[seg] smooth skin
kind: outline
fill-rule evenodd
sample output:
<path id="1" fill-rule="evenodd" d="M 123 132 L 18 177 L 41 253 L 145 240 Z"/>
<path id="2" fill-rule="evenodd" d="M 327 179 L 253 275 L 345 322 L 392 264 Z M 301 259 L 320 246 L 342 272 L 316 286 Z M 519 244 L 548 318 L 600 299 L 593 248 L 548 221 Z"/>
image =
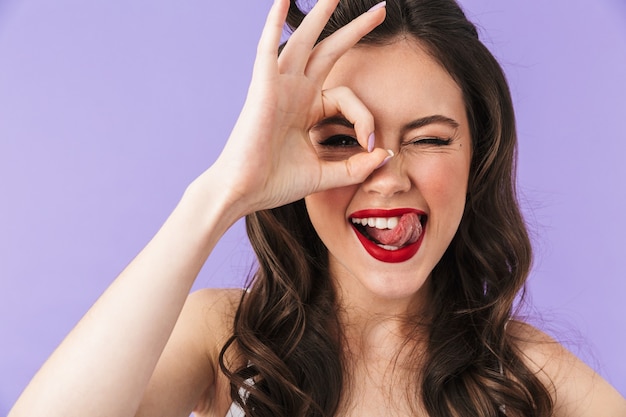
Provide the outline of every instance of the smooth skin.
<path id="1" fill-rule="evenodd" d="M 385 15 L 384 9 L 366 13 L 315 47 L 314 42 L 339 0 L 320 0 L 306 18 L 278 59 L 276 53 L 288 7 L 288 0 L 276 0 L 270 11 L 260 40 L 248 97 L 240 116 L 219 159 L 189 186 L 178 205 L 156 235 L 99 299 L 38 372 L 11 411 L 9 417 L 36 416 L 187 416 L 194 408 L 200 416 L 224 416 L 230 404 L 227 382 L 218 370 L 218 351 L 232 331 L 231 324 L 240 294 L 238 290 L 203 290 L 187 296 L 197 274 L 223 233 L 238 219 L 254 211 L 279 206 L 322 191 L 364 183 L 388 155 L 384 149 L 356 153 L 345 160 L 321 160 L 309 138 L 309 129 L 323 118 L 340 113 L 354 124 L 358 144 L 367 149 L 369 135 L 376 130 L 375 117 L 353 91 L 341 86 L 324 88 L 324 83 L 335 63 L 365 34 L 381 23 Z M 529 326 L 514 323 L 509 329 L 528 341 L 520 346 L 528 356 L 531 365 L 556 386 L 557 416 L 626 416 L 626 401 L 589 368 L 560 346 Z M 375 410 L 385 405 L 383 396 L 376 394 L 368 400 L 369 410 L 341 409 L 344 415 L 378 415 Z M 373 342 L 386 340 L 388 322 L 372 323 L 366 330 Z"/>
<path id="2" fill-rule="evenodd" d="M 347 52 L 337 62 L 325 81 L 325 88 L 347 88 L 358 96 L 371 112 L 376 122 L 376 145 L 393 151 L 395 156 L 361 183 L 315 193 L 305 198 L 308 214 L 319 236 L 329 251 L 329 269 L 340 291 L 344 310 L 346 304 L 380 315 L 420 314 L 411 305 L 424 305 L 428 300 L 417 299 L 432 270 L 441 258 L 456 232 L 464 211 L 472 152 L 470 133 L 462 91 L 447 72 L 412 38 L 400 38 L 385 46 L 358 46 Z M 364 210 L 385 210 L 408 208 L 424 213 L 428 218 L 419 250 L 411 259 L 398 263 L 381 262 L 367 253 L 358 241 L 350 219 L 351 214 Z M 337 135 L 353 138 L 355 133 L 345 126 L 321 123 L 324 127 L 311 129 L 311 139 L 323 159 L 340 159 L 365 150 L 348 142 L 343 146 L 323 145 Z"/>

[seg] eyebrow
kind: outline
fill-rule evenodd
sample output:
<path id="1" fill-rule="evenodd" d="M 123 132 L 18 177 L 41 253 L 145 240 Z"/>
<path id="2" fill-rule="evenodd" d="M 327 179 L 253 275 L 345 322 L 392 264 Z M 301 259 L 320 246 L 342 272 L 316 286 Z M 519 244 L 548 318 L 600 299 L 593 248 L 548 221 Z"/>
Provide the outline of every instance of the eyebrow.
<path id="1" fill-rule="evenodd" d="M 352 129 L 354 129 L 354 124 L 341 115 L 337 115 L 320 120 L 318 123 L 311 127 L 311 130 L 322 128 L 322 127 L 332 125 L 338 125 Z"/>
<path id="2" fill-rule="evenodd" d="M 402 135 L 406 134 L 408 131 L 432 124 L 442 124 L 447 125 L 454 129 L 458 129 L 460 125 L 457 121 L 453 119 L 446 116 L 440 115 L 431 115 L 425 117 L 414 120 L 405 125 L 402 129 Z"/>
<path id="3" fill-rule="evenodd" d="M 408 131 L 432 124 L 444 124 L 456 129 L 461 125 L 455 120 L 446 116 L 436 114 L 420 118 L 412 121 L 403 126 L 402 131 L 403 136 Z M 322 128 L 322 127 L 332 125 L 337 125 L 352 129 L 354 128 L 354 124 L 341 115 L 336 115 L 321 120 L 310 129 L 312 130 Z"/>

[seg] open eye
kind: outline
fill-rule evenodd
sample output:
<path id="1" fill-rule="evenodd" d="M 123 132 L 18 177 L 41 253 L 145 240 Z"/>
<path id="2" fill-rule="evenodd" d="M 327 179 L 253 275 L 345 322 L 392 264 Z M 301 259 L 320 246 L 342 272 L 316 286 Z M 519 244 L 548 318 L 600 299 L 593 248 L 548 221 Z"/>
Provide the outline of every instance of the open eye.
<path id="1" fill-rule="evenodd" d="M 317 142 L 316 150 L 319 157 L 324 160 L 333 161 L 344 160 L 359 152 L 363 152 L 364 150 L 354 136 L 347 134 L 334 134 L 321 141 Z"/>
<path id="2" fill-rule="evenodd" d="M 318 143 L 322 146 L 327 147 L 336 147 L 340 148 L 355 147 L 360 147 L 360 145 L 356 139 L 356 138 L 346 135 L 341 134 L 339 135 L 334 135 Z"/>

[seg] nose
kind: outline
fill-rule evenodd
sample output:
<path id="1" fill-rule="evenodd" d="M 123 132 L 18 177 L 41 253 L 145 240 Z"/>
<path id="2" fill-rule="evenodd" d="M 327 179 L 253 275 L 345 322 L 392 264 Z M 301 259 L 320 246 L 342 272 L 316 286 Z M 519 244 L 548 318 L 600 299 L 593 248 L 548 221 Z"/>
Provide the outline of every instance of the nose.
<path id="1" fill-rule="evenodd" d="M 382 197 L 388 198 L 401 193 L 409 191 L 411 187 L 411 181 L 404 166 L 402 155 L 395 154 L 384 166 L 377 169 L 367 178 L 363 184 L 364 191 L 370 193 L 377 194 Z"/>

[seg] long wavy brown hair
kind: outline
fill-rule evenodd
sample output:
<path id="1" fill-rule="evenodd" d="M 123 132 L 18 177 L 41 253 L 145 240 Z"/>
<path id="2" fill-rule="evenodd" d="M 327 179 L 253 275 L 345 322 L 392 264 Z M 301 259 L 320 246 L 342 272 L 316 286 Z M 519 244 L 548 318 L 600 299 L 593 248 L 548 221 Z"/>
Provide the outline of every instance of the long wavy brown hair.
<path id="1" fill-rule="evenodd" d="M 415 373 L 417 388 L 414 397 L 432 417 L 485 416 L 550 416 L 553 406 L 549 391 L 526 365 L 513 337 L 504 328 L 512 316 L 516 297 L 522 293 L 531 262 L 531 247 L 517 199 L 515 185 L 516 137 L 514 113 L 510 93 L 501 67 L 479 39 L 475 26 L 468 21 L 459 5 L 454 0 L 387 0 L 385 21 L 361 40 L 362 44 L 383 46 L 402 36 L 414 38 L 445 68 L 462 90 L 471 133 L 473 152 L 465 211 L 457 233 L 431 275 L 432 289 L 426 351 L 409 357 L 422 365 Z M 337 412 L 350 380 L 345 360 L 336 294 L 328 270 L 328 254 L 310 222 L 303 200 L 279 208 L 253 213 L 246 218 L 247 232 L 258 259 L 258 268 L 241 300 L 235 319 L 233 336 L 223 348 L 220 357 L 221 369 L 231 381 L 231 396 L 244 410 L 247 416 L 332 416 Z M 322 40 L 373 6 L 376 0 L 342 0 L 321 35 Z M 287 24 L 294 30 L 305 15 L 292 0 Z"/>

